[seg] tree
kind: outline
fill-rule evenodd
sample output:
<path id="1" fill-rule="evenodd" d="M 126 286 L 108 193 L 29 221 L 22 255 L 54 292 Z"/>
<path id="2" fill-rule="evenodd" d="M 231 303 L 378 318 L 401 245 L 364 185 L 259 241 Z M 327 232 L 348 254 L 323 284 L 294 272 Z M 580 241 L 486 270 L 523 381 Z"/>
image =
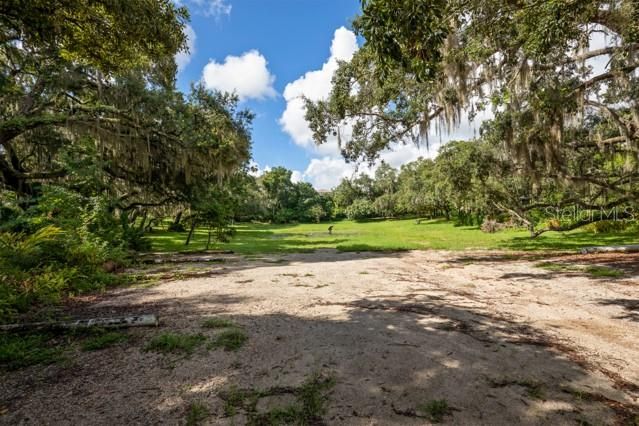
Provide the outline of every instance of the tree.
<path id="1" fill-rule="evenodd" d="M 352 138 L 341 143 L 347 159 L 373 159 L 392 143 L 424 140 L 431 125 L 445 131 L 459 124 L 465 113 L 472 117 L 479 111 L 492 107 L 495 118 L 483 128 L 493 147 L 497 139 L 509 157 L 509 170 L 525 179 L 550 184 L 566 196 L 549 203 L 538 196 L 544 192 L 535 190 L 525 195 L 529 205 L 538 207 L 575 205 L 584 208 L 606 209 L 639 201 L 639 188 L 635 183 L 639 177 L 639 57 L 639 7 L 636 2 L 626 0 L 548 1 L 524 0 L 507 3 L 497 0 L 443 1 L 435 0 L 363 0 L 361 14 L 354 26 L 367 41 L 350 63 L 343 63 L 335 75 L 329 100 L 307 103 L 307 116 L 317 142 L 322 144 L 331 133 L 341 135 L 340 128 L 347 124 L 353 127 Z M 595 36 L 606 44 L 601 48 L 588 47 Z M 592 67 L 594 59 L 604 63 L 605 67 Z"/>

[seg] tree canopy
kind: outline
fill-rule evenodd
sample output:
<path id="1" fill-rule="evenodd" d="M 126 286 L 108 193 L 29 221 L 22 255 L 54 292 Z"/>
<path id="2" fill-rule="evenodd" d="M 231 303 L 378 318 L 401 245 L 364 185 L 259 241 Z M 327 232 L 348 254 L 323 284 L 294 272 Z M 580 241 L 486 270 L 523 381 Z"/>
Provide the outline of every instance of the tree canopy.
<path id="1" fill-rule="evenodd" d="M 636 2 L 615 0 L 553 1 L 524 0 L 511 2 L 492 0 L 453 1 L 423 0 L 362 0 L 362 16 L 356 18 L 355 27 L 367 41 L 350 63 L 342 63 L 334 77 L 332 92 L 327 100 L 307 103 L 307 116 L 317 142 L 324 143 L 330 135 L 337 134 L 346 158 L 372 160 L 393 143 L 428 142 L 428 130 L 448 131 L 461 123 L 465 116 L 473 118 L 478 112 L 489 109 L 494 117 L 482 126 L 481 136 L 509 162 L 506 166 L 511 172 L 534 180 L 527 193 L 511 198 L 526 199 L 527 206 L 512 201 L 508 206 L 527 211 L 528 206 L 577 204 L 585 208 L 608 208 L 639 200 L 639 79 L 637 71 L 639 67 L 639 7 Z M 559 196 L 550 202 L 544 198 L 543 183 L 552 182 Z M 352 127 L 352 137 L 346 141 L 341 136 L 345 127 Z"/>

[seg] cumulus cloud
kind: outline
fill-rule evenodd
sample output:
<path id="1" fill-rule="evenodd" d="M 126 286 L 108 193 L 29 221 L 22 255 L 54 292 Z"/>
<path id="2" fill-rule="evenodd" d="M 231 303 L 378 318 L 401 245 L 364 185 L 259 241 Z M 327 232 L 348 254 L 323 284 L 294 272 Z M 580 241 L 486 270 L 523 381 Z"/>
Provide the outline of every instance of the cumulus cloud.
<path id="1" fill-rule="evenodd" d="M 197 37 L 195 32 L 191 26 L 187 24 L 184 29 L 184 32 L 187 38 L 187 43 L 188 51 L 184 52 L 179 52 L 175 58 L 177 66 L 179 71 L 183 70 L 190 62 L 192 57 L 196 52 L 196 47 L 195 45 Z"/>
<path id="2" fill-rule="evenodd" d="M 227 56 L 222 64 L 212 60 L 203 68 L 202 81 L 207 88 L 217 90 L 229 92 L 234 92 L 239 96 L 240 100 L 253 99 L 263 99 L 269 97 L 273 97 L 277 94 L 273 86 L 276 77 L 268 70 L 266 58 L 256 50 L 251 50 L 239 56 Z"/>
<path id="3" fill-rule="evenodd" d="M 315 158 L 311 160 L 303 176 L 309 182 L 317 189 L 330 189 L 338 185 L 343 178 L 351 178 L 355 170 L 355 165 L 345 162 L 343 158 L 334 158 L 326 156 L 322 158 Z"/>
<path id="4" fill-rule="evenodd" d="M 291 181 L 294 183 L 298 183 L 304 180 L 304 176 L 303 173 L 297 170 L 292 170 Z"/>
<path id="5" fill-rule="evenodd" d="M 286 108 L 280 119 L 280 124 L 283 130 L 290 135 L 293 141 L 300 146 L 308 148 L 313 148 L 312 133 L 305 119 L 305 109 L 303 97 L 316 101 L 324 99 L 329 95 L 331 88 L 331 81 L 334 73 L 338 66 L 338 61 L 348 61 L 358 49 L 355 33 L 343 27 L 341 27 L 335 31 L 330 50 L 330 56 L 321 69 L 307 72 L 296 80 L 286 85 L 283 95 L 287 103 Z"/>

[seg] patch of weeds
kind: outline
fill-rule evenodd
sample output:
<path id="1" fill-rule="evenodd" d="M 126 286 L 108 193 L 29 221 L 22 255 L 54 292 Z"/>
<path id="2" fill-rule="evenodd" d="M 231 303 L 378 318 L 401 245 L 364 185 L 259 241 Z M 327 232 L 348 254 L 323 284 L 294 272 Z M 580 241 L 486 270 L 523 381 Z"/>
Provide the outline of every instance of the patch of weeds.
<path id="1" fill-rule="evenodd" d="M 245 391 L 240 390 L 233 386 L 226 392 L 220 396 L 224 401 L 224 415 L 231 417 L 237 414 L 238 409 L 244 408 L 245 400 L 250 395 Z"/>
<path id="2" fill-rule="evenodd" d="M 82 344 L 82 349 L 85 351 L 89 351 L 100 350 L 128 340 L 129 336 L 123 332 L 113 331 L 103 332 L 91 337 L 87 338 Z"/>
<path id="3" fill-rule="evenodd" d="M 320 419 L 327 409 L 326 404 L 328 402 L 329 392 L 335 384 L 335 379 L 332 377 L 326 377 L 319 373 L 314 373 L 301 387 L 297 395 L 298 401 L 302 404 L 301 415 L 302 419 L 309 422 L 315 419 Z M 302 425 L 307 423 L 298 423 Z"/>
<path id="4" fill-rule="evenodd" d="M 329 286 L 329 284 L 319 284 L 314 287 L 315 288 L 317 289 Z"/>
<path id="5" fill-rule="evenodd" d="M 9 370 L 13 370 L 37 364 L 51 364 L 63 360 L 63 349 L 52 344 L 50 335 L 44 334 L 12 335 L 10 334 L 0 334 L 0 367 Z"/>
<path id="6" fill-rule="evenodd" d="M 361 271 L 359 272 L 358 273 L 358 274 L 363 275 L 371 274 L 369 272 L 365 271 Z"/>
<path id="7" fill-rule="evenodd" d="M 232 328 L 224 331 L 217 335 L 211 345 L 211 347 L 216 348 L 223 348 L 228 351 L 233 351 L 237 350 L 242 347 L 247 340 L 248 340 L 248 336 L 244 330 L 237 328 Z"/>
<path id="8" fill-rule="evenodd" d="M 591 266 L 587 268 L 584 271 L 594 277 L 603 278 L 616 278 L 620 277 L 624 275 L 623 271 L 615 268 L 604 266 Z"/>
<path id="9" fill-rule="evenodd" d="M 581 269 L 573 265 L 566 264 L 553 262 L 541 262 L 534 265 L 535 267 L 544 269 L 553 272 L 575 272 Z"/>
<path id="10" fill-rule="evenodd" d="M 205 336 L 201 334 L 190 335 L 167 332 L 152 338 L 145 347 L 145 351 L 152 351 L 166 353 L 175 353 L 180 352 L 188 354 L 192 354 L 196 348 L 206 340 Z"/>
<path id="11" fill-rule="evenodd" d="M 311 273 L 308 273 L 304 274 L 304 277 L 314 277 L 315 275 Z"/>
<path id="12" fill-rule="evenodd" d="M 297 273 L 283 273 L 278 275 L 280 275 L 281 276 L 294 277 L 298 277 L 301 276 Z"/>
<path id="13" fill-rule="evenodd" d="M 452 409 L 444 398 L 440 400 L 432 400 L 422 404 L 417 407 L 417 410 L 427 416 L 430 421 L 434 423 L 438 423 L 442 422 L 444 417 L 452 414 Z"/>
<path id="14" fill-rule="evenodd" d="M 207 407 L 201 402 L 194 402 L 189 405 L 187 410 L 186 419 L 186 426 L 196 426 L 200 424 L 208 417 L 210 413 Z"/>
<path id="15" fill-rule="evenodd" d="M 240 390 L 234 387 L 220 395 L 224 402 L 224 412 L 226 416 L 234 416 L 241 410 L 246 411 L 248 425 L 269 425 L 288 424 L 303 425 L 320 424 L 322 416 L 326 413 L 330 392 L 335 383 L 334 378 L 317 373 L 308 378 L 300 387 L 275 387 L 265 390 Z M 295 396 L 295 402 L 286 406 L 273 408 L 267 412 L 257 413 L 257 406 L 260 398 L 286 394 L 291 394 Z"/>
<path id="16" fill-rule="evenodd" d="M 209 318 L 204 321 L 201 326 L 204 328 L 216 329 L 217 328 L 226 328 L 235 327 L 235 325 L 232 321 L 225 318 L 218 318 L 212 317 L 214 318 Z"/>

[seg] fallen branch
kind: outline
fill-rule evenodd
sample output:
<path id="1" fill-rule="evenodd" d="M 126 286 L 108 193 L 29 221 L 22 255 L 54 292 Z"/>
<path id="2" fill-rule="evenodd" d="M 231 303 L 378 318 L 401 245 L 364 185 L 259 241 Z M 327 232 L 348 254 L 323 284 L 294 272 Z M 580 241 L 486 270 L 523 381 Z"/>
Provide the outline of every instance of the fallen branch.
<path id="1" fill-rule="evenodd" d="M 44 322 L 0 325 L 0 331 L 28 331 L 42 329 L 79 329 L 95 327 L 106 328 L 119 328 L 143 326 L 159 326 L 159 320 L 157 316 L 153 314 L 147 314 L 143 315 L 108 318 L 97 318 L 72 321 Z"/>
<path id="2" fill-rule="evenodd" d="M 581 254 L 600 253 L 621 252 L 626 253 L 630 253 L 639 252 L 639 245 L 625 245 L 623 246 L 601 246 L 583 247 L 581 250 Z"/>

